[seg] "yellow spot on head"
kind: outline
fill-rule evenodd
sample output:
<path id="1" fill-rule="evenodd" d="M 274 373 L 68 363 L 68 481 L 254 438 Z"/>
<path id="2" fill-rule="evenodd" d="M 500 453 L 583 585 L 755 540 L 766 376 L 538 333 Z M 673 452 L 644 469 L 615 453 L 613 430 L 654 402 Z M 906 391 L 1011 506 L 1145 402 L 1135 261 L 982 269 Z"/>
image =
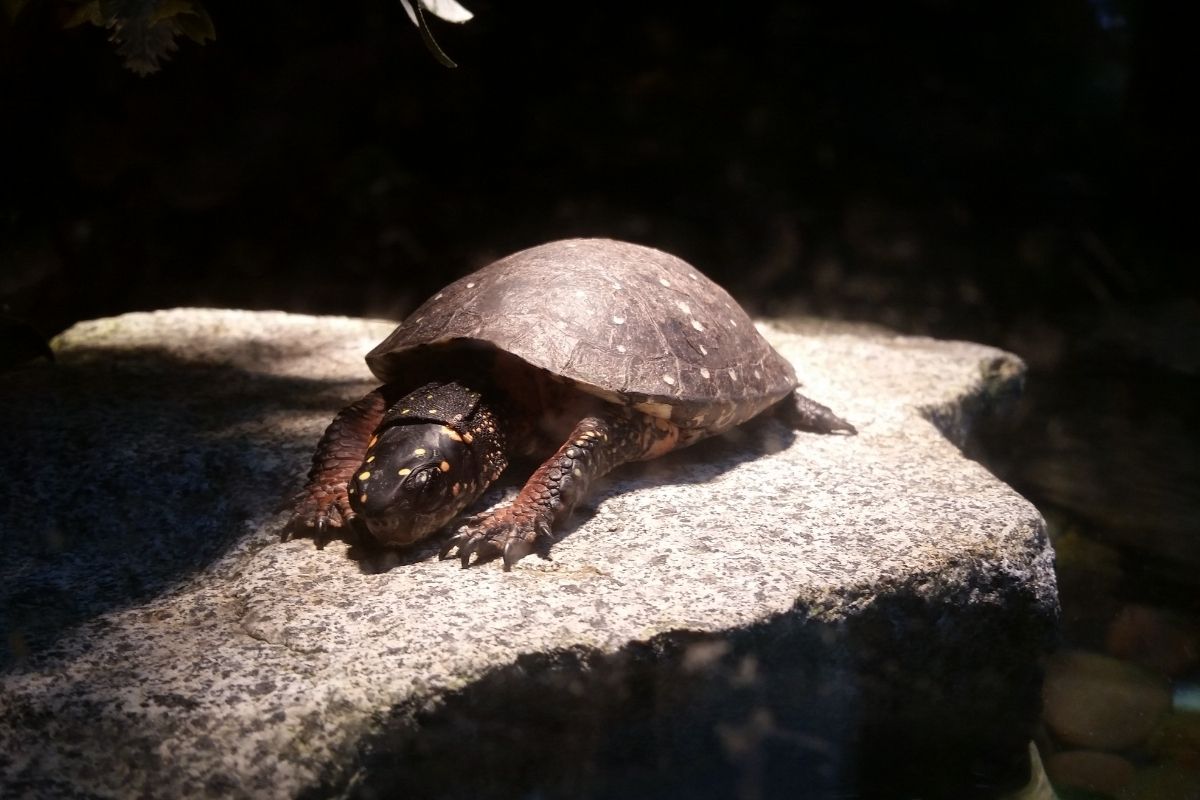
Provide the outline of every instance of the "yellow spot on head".
<path id="1" fill-rule="evenodd" d="M 415 456 L 424 456 L 428 451 L 424 448 L 417 448 L 411 453 Z"/>
<path id="2" fill-rule="evenodd" d="M 366 494 L 365 492 L 361 494 L 360 495 L 359 499 L 361 503 L 366 503 L 368 498 L 367 492 Z"/>
<path id="3" fill-rule="evenodd" d="M 360 481 L 364 481 L 370 478 L 372 472 L 368 471 L 364 471 L 357 476 Z"/>
<path id="4" fill-rule="evenodd" d="M 451 428 L 447 426 L 443 426 L 443 433 L 449 438 L 454 441 L 462 441 L 462 436 L 458 432 Z"/>
<path id="5" fill-rule="evenodd" d="M 411 472 L 411 468 L 403 468 L 398 471 L 398 475 L 402 477 L 407 475 Z"/>
<path id="6" fill-rule="evenodd" d="M 470 432 L 466 432 L 468 433 L 463 434 L 463 440 L 467 443 L 471 443 L 473 440 L 473 436 Z"/>
<path id="7" fill-rule="evenodd" d="M 375 455 L 371 455 L 366 458 L 366 463 L 370 463 L 374 461 L 376 457 Z"/>
<path id="8" fill-rule="evenodd" d="M 373 436 L 369 442 L 368 444 L 368 448 L 372 447 L 376 444 L 378 440 L 378 436 Z"/>
<path id="9" fill-rule="evenodd" d="M 404 408 L 406 409 L 402 409 L 401 414 L 402 414 L 406 415 L 411 413 L 411 409 L 409 408 Z"/>
<path id="10" fill-rule="evenodd" d="M 581 477 L 582 474 L 580 469 L 576 468 L 577 469 L 574 469 L 572 474 L 576 477 Z"/>
<path id="11" fill-rule="evenodd" d="M 450 471 L 450 464 L 446 461 L 443 460 L 439 465 L 440 471 L 444 473 Z"/>

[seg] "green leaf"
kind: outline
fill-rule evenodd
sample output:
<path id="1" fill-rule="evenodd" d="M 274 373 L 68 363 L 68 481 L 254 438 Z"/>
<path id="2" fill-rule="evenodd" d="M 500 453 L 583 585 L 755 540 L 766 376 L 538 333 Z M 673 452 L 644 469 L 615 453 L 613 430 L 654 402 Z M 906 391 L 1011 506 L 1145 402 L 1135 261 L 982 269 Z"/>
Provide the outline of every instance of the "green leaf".
<path id="1" fill-rule="evenodd" d="M 215 40 L 215 28 L 206 10 L 202 7 L 197 7 L 195 12 L 178 16 L 176 22 L 181 33 L 202 46 L 205 42 Z"/>
<path id="2" fill-rule="evenodd" d="M 77 27 L 85 23 L 90 23 L 99 27 L 105 27 L 105 22 L 100 10 L 100 0 L 92 0 L 80 5 L 69 15 L 63 25 L 64 28 L 70 28 Z"/>
<path id="3" fill-rule="evenodd" d="M 193 3 L 189 0 L 160 0 L 148 15 L 149 22 L 157 23 L 169 20 L 174 17 L 183 15 L 196 13 Z"/>

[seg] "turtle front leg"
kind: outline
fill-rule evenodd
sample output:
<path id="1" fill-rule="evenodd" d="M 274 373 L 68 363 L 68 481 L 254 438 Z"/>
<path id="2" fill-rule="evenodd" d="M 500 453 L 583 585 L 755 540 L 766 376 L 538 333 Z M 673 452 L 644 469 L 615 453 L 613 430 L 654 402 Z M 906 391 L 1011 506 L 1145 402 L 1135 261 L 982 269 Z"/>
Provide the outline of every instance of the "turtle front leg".
<path id="1" fill-rule="evenodd" d="M 315 450 L 305 486 L 290 501 L 293 511 L 291 518 L 281 531 L 281 542 L 311 530 L 317 547 L 323 548 L 329 528 L 339 529 L 348 525 L 356 516 L 349 503 L 347 487 L 357 468 L 361 465 L 372 436 L 390 403 L 384 387 L 380 387 L 338 413 L 324 433 Z"/>
<path id="2" fill-rule="evenodd" d="M 554 529 L 566 520 L 576 506 L 587 494 L 592 482 L 622 463 L 650 457 L 673 448 L 678 440 L 678 429 L 671 423 L 622 409 L 615 409 L 610 413 L 586 417 L 575 425 L 566 442 L 533 473 L 511 505 L 470 518 L 462 530 L 446 542 L 439 556 L 444 560 L 456 546 L 463 568 L 468 567 L 474 554 L 477 563 L 502 556 L 505 571 L 534 550 L 539 542 L 551 543 Z"/>

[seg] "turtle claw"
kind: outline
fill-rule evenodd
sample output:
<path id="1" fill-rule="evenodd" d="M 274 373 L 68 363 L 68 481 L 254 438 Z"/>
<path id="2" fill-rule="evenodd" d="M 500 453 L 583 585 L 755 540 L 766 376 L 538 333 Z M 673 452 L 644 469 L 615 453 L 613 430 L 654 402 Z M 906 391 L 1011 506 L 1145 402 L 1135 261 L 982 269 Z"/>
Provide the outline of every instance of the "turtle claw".
<path id="1" fill-rule="evenodd" d="M 465 542 L 468 534 L 464 531 L 460 531 L 447 539 L 439 551 L 438 560 L 444 560 L 448 558 L 449 554 L 456 546 L 461 547 Z"/>
<path id="2" fill-rule="evenodd" d="M 472 554 L 479 549 L 482 539 L 476 534 L 469 536 L 464 544 L 460 545 L 458 554 L 462 569 L 466 569 L 469 565 Z"/>
<path id="3" fill-rule="evenodd" d="M 503 561 L 503 569 L 507 572 L 521 559 L 535 551 L 537 542 L 541 540 L 550 541 L 552 537 L 550 521 L 537 513 L 533 514 L 514 512 L 510 506 L 493 512 L 486 512 L 469 518 L 459 532 L 448 539 L 439 553 L 439 558 L 444 561 L 455 548 L 462 567 L 467 569 L 472 563 L 481 564 L 500 557 Z"/>
<path id="4" fill-rule="evenodd" d="M 315 545 L 318 550 L 323 550 L 325 545 L 329 539 L 329 531 L 330 525 L 328 517 L 325 513 L 321 513 L 316 521 L 313 539 Z"/>
<path id="5" fill-rule="evenodd" d="M 323 549 L 325 544 L 340 533 L 348 533 L 357 516 L 350 507 L 344 486 L 339 492 L 336 488 L 323 486 L 304 490 L 292 501 L 293 514 L 280 533 L 281 543 L 310 534 L 317 549 Z"/>
<path id="6" fill-rule="evenodd" d="M 513 538 L 507 541 L 503 549 L 503 570 L 507 572 L 511 571 L 512 566 L 526 555 L 533 551 L 532 543 L 526 540 Z"/>

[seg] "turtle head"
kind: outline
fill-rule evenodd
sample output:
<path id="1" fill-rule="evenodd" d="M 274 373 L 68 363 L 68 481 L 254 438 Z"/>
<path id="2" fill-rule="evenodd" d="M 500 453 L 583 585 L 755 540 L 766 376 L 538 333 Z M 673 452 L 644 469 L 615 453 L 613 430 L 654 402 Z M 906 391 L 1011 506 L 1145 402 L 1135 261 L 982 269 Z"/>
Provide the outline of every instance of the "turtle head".
<path id="1" fill-rule="evenodd" d="M 372 439 L 363 463 L 347 486 L 351 506 L 376 540 L 387 545 L 406 545 L 425 538 L 445 525 L 479 496 L 490 481 L 484 479 L 482 461 L 472 448 L 471 435 L 442 423 L 412 420 L 382 428 Z"/>

